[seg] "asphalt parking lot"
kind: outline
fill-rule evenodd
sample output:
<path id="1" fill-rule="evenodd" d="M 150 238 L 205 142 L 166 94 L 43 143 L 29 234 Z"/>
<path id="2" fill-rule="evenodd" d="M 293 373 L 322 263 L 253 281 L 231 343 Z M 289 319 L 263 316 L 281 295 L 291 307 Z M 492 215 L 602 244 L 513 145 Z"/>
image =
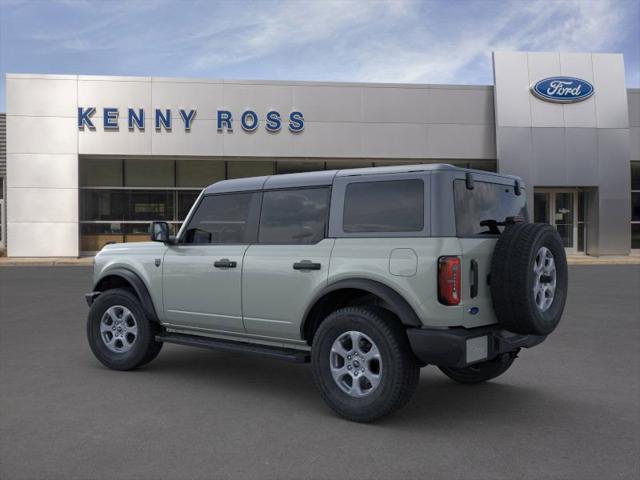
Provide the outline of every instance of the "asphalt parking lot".
<path id="1" fill-rule="evenodd" d="M 0 477 L 4 479 L 201 479 L 224 478 L 297 479 L 310 478 L 379 479 L 446 478 L 469 479 L 640 479 L 640 266 L 575 266 L 570 269 L 570 295 L 565 316 L 557 331 L 542 346 L 523 352 L 512 368 L 499 379 L 477 387 L 456 385 L 433 368 L 423 369 L 418 391 L 409 405 L 393 416 L 371 425 L 354 424 L 334 416 L 316 393 L 309 366 L 170 345 L 147 368 L 131 372 L 109 371 L 94 359 L 85 341 L 86 305 L 81 294 L 89 289 L 91 269 L 84 267 L 0 267 Z"/>

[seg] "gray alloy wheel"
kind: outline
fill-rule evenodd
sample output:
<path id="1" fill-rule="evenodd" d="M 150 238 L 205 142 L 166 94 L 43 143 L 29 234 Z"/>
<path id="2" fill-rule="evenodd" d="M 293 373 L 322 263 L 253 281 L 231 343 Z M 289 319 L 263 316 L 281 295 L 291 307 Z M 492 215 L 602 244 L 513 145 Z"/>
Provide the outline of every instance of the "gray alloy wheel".
<path id="1" fill-rule="evenodd" d="M 87 337 L 91 350 L 98 360 L 109 368 L 116 370 L 131 370 L 145 365 L 155 358 L 161 350 L 163 343 L 156 340 L 156 335 L 162 331 L 162 327 L 155 321 L 150 320 L 136 295 L 132 291 L 123 289 L 110 289 L 101 293 L 95 300 L 91 306 L 87 320 Z"/>
<path id="2" fill-rule="evenodd" d="M 138 336 L 138 326 L 134 315 L 127 307 L 120 305 L 114 305 L 107 309 L 101 319 L 100 324 L 100 336 L 106 347 L 111 351 L 117 353 L 126 353 L 132 348 Z"/>
<path id="3" fill-rule="evenodd" d="M 347 331 L 334 341 L 329 355 L 331 373 L 336 384 L 342 391 L 353 397 L 363 397 L 371 394 L 379 386 L 383 372 L 383 365 L 379 349 L 370 337 L 360 331 Z"/>
<path id="4" fill-rule="evenodd" d="M 535 302 L 539 310 L 543 312 L 549 309 L 553 302 L 555 296 L 556 284 L 556 270 L 555 261 L 552 253 L 547 247 L 541 246 L 537 252 L 533 266 L 534 276 L 534 281 L 533 290 Z"/>
<path id="5" fill-rule="evenodd" d="M 415 390 L 419 379 L 419 368 L 411 349 L 404 327 L 396 316 L 387 310 L 373 305 L 359 305 L 341 308 L 333 312 L 323 320 L 315 333 L 312 345 L 311 360 L 314 379 L 323 399 L 340 416 L 356 422 L 371 422 L 396 410 L 408 402 Z"/>

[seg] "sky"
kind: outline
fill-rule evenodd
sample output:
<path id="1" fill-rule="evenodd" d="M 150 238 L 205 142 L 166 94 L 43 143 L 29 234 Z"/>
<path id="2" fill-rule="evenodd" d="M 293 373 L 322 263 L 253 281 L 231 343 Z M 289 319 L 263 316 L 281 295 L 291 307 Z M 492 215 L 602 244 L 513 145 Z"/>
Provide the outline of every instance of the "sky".
<path id="1" fill-rule="evenodd" d="M 377 0 L 361 1 L 341 0 L 238 1 L 162 0 L 0 0 L 0 112 L 5 108 L 4 73 L 41 73 L 188 77 L 203 78 L 421 83 L 492 84 L 491 52 L 497 50 L 615 52 L 624 53 L 627 85 L 640 88 L 640 0 L 474 0 Z"/>

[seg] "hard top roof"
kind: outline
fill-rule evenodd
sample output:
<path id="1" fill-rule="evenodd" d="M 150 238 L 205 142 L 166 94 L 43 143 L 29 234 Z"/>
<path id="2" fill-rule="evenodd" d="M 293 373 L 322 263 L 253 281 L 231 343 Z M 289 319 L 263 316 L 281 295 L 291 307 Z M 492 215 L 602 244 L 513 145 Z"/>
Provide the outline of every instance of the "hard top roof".
<path id="1" fill-rule="evenodd" d="M 225 193 L 244 191 L 252 191 L 264 189 L 275 189 L 310 186 L 308 187 L 331 185 L 336 177 L 360 176 L 430 171 L 453 170 L 467 172 L 473 172 L 510 178 L 518 178 L 518 177 L 490 172 L 462 168 L 447 164 L 417 164 L 413 165 L 405 165 L 334 170 L 318 171 L 243 178 L 223 180 L 206 187 L 204 194 Z"/>

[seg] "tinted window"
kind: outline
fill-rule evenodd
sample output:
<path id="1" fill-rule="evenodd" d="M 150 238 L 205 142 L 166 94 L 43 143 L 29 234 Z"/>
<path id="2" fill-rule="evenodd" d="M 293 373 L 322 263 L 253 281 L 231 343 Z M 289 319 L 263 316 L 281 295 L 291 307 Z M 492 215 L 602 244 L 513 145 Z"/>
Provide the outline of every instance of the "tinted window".
<path id="1" fill-rule="evenodd" d="M 314 188 L 312 189 L 296 189 L 276 191 L 268 191 L 263 194 L 263 200 L 258 242 L 270 244 L 313 244 L 324 238 L 329 199 L 329 188 Z"/>
<path id="2" fill-rule="evenodd" d="M 519 196 L 515 195 L 514 187 L 503 185 L 474 181 L 474 189 L 470 190 L 466 188 L 465 180 L 455 180 L 454 185 L 456 222 L 457 235 L 462 236 L 484 235 L 494 233 L 489 226 L 480 226 L 481 221 L 494 220 L 502 223 L 507 217 L 519 215 L 527 219 L 526 202 L 526 195 L 524 191 Z M 504 227 L 499 227 L 500 231 Z"/>
<path id="3" fill-rule="evenodd" d="M 640 162 L 632 161 L 631 164 L 631 190 L 640 190 Z"/>
<path id="4" fill-rule="evenodd" d="M 424 184 L 422 180 L 416 179 L 404 180 L 365 182 L 351 183 L 346 187 L 343 221 L 343 230 L 348 233 L 369 232 L 418 232 L 424 229 Z"/>
<path id="5" fill-rule="evenodd" d="M 258 195 L 253 193 L 234 193 L 221 195 L 205 196 L 199 204 L 188 225 L 184 239 L 184 243 L 199 244 L 240 244 L 254 242 L 255 232 L 255 227 L 250 220 L 256 216 L 258 204 Z"/>

